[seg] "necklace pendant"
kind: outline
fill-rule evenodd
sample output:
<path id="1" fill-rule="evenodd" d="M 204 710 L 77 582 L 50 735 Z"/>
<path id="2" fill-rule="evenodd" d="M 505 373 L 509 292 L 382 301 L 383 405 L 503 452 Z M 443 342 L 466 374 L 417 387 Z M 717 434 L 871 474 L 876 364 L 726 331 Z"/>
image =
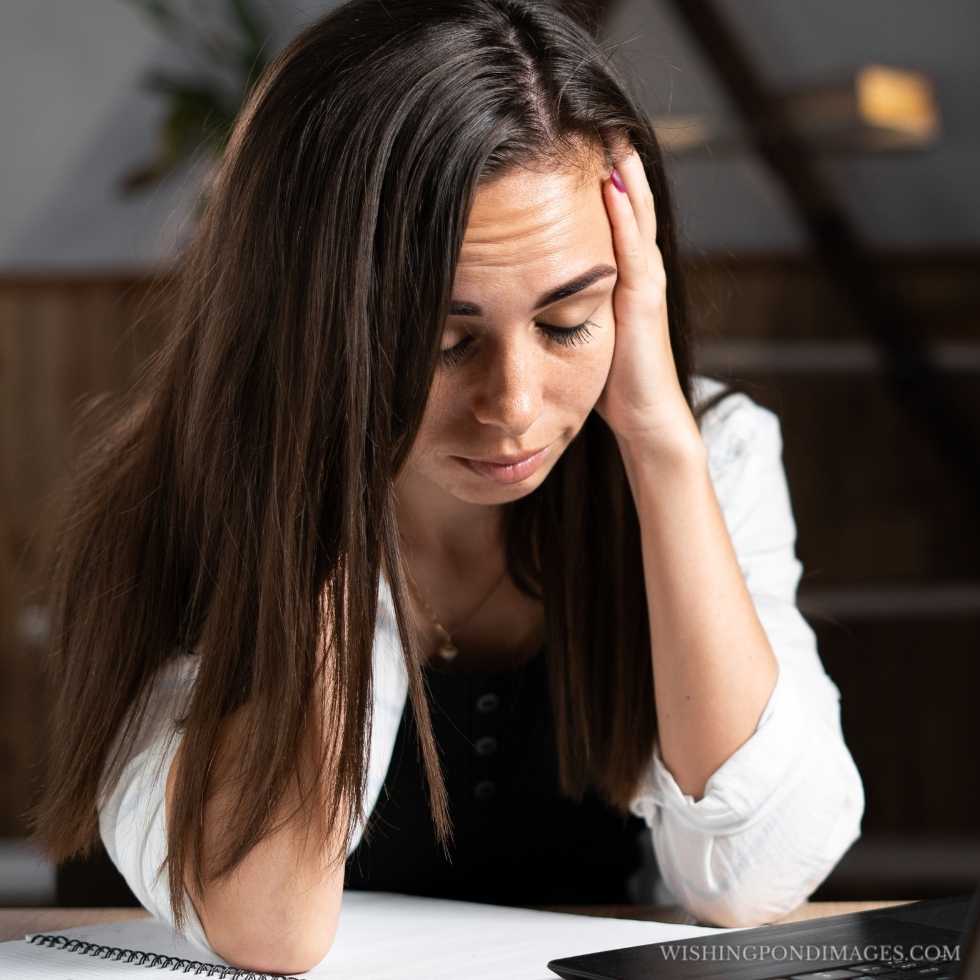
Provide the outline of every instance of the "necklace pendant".
<path id="1" fill-rule="evenodd" d="M 440 642 L 438 650 L 439 656 L 444 660 L 448 661 L 454 659 L 458 654 L 458 649 L 454 643 L 448 631 L 440 624 L 434 621 L 434 625 Z"/>

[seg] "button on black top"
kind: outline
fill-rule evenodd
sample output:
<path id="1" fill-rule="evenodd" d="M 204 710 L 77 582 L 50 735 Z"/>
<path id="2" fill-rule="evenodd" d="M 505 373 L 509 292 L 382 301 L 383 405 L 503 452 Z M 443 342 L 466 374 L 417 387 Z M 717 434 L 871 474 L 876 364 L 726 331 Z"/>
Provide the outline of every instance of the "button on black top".
<path id="1" fill-rule="evenodd" d="M 484 780 L 476 784 L 474 788 L 474 795 L 478 800 L 485 801 L 490 799 L 494 796 L 496 789 L 495 785 L 492 781 Z"/>
<path id="2" fill-rule="evenodd" d="M 545 649 L 519 668 L 501 672 L 468 673 L 425 666 L 432 723 L 445 777 L 453 836 L 448 862 L 435 836 L 410 700 L 406 702 L 382 791 L 368 821 L 365 835 L 347 860 L 345 888 L 380 890 L 500 904 L 589 904 L 646 902 L 658 873 L 649 830 L 642 818 L 617 812 L 590 789 L 579 802 L 560 795 Z M 493 743 L 496 750 L 485 755 L 479 750 Z"/>
<path id="3" fill-rule="evenodd" d="M 489 692 L 481 695 L 476 702 L 476 708 L 479 713 L 489 713 L 497 709 L 500 699 L 495 693 Z"/>
<path id="4" fill-rule="evenodd" d="M 496 752 L 498 745 L 497 739 L 492 736 L 482 736 L 475 741 L 474 748 L 477 754 L 481 756 L 490 756 Z"/>

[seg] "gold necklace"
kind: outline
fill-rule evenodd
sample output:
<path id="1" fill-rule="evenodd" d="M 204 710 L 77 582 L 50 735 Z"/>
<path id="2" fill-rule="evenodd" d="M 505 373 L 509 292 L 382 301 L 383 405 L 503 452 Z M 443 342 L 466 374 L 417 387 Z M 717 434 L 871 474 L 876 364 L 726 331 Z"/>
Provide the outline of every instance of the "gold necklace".
<path id="1" fill-rule="evenodd" d="M 415 595 L 426 611 L 439 638 L 438 654 L 444 661 L 451 661 L 458 655 L 459 651 L 449 631 L 439 622 L 430 606 L 422 595 L 419 587 L 410 572 L 406 569 L 409 583 Z M 484 606 L 500 585 L 507 573 L 506 563 L 503 571 L 490 590 L 470 613 L 459 623 L 453 628 L 457 629 L 472 620 L 473 616 Z"/>

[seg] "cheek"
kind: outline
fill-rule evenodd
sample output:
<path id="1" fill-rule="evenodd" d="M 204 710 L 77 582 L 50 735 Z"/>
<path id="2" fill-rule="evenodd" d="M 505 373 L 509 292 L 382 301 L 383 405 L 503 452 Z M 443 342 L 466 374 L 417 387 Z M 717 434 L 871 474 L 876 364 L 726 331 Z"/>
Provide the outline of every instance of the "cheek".
<path id="1" fill-rule="evenodd" d="M 575 407 L 584 416 L 592 409 L 604 390 L 611 369 L 614 345 L 614 333 L 611 326 L 603 329 L 588 347 L 580 348 L 576 356 L 571 359 L 568 365 L 568 372 L 563 385 L 566 401 L 570 395 L 574 400 Z"/>
<path id="2" fill-rule="evenodd" d="M 407 468 L 411 469 L 424 464 L 425 460 L 438 446 L 446 425 L 444 414 L 445 410 L 436 385 L 431 392 L 421 421 L 406 461 Z"/>
<path id="3" fill-rule="evenodd" d="M 434 465 L 441 467 L 446 451 L 458 451 L 472 440 L 473 422 L 470 412 L 470 404 L 460 382 L 450 372 L 436 375 L 427 400 L 426 407 L 409 458 L 409 463 L 419 469 L 428 470 Z"/>

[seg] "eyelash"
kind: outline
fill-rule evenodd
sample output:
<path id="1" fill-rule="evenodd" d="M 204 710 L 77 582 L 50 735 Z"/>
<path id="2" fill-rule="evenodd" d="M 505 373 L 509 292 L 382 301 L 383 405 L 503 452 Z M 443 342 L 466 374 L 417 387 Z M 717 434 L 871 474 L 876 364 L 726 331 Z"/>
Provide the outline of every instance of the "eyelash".
<path id="1" fill-rule="evenodd" d="M 569 328 L 560 328 L 542 324 L 537 325 L 554 342 L 565 347 L 571 347 L 588 342 L 593 337 L 589 328 L 599 326 L 591 320 L 586 320 L 582 324 Z M 448 367 L 455 366 L 464 359 L 469 348 L 469 342 L 473 339 L 468 337 L 451 347 L 441 351 L 441 362 Z"/>

